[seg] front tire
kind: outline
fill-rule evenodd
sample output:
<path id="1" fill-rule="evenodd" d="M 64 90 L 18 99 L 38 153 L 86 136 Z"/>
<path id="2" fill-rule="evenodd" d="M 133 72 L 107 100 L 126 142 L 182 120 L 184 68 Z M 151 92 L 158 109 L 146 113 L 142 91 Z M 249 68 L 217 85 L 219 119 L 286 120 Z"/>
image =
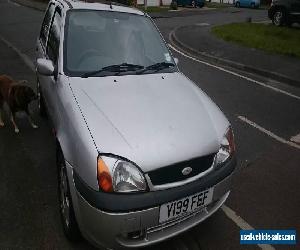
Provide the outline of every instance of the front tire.
<path id="1" fill-rule="evenodd" d="M 58 189 L 59 203 L 61 218 L 65 235 L 70 241 L 75 242 L 79 241 L 81 239 L 81 235 L 79 229 L 76 219 L 73 207 L 72 199 L 70 191 L 69 185 L 65 163 L 63 155 L 59 146 L 57 146 L 57 155 L 58 181 Z"/>
<path id="2" fill-rule="evenodd" d="M 285 21 L 286 21 L 285 18 L 286 20 L 285 16 L 285 12 L 281 9 L 277 9 L 274 13 L 272 20 L 272 21 L 274 25 L 279 27 L 280 26 L 284 25 Z"/>

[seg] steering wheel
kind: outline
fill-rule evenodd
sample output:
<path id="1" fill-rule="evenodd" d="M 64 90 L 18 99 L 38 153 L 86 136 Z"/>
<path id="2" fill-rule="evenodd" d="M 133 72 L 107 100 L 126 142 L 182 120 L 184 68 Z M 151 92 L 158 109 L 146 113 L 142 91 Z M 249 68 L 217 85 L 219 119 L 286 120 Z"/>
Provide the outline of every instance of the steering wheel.
<path id="1" fill-rule="evenodd" d="M 85 51 L 84 51 L 80 56 L 77 63 L 77 67 L 87 58 L 89 58 L 93 56 L 104 56 L 100 53 L 101 52 L 95 49 L 89 49 Z"/>

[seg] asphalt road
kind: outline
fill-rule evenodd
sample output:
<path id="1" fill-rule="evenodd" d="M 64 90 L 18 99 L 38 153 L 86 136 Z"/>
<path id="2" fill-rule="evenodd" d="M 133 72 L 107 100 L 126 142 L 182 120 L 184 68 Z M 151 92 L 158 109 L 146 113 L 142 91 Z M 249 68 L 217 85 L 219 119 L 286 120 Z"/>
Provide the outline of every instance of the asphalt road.
<path id="1" fill-rule="evenodd" d="M 300 202 L 300 184 L 299 180 L 300 170 L 300 148 L 282 143 L 263 132 L 240 119 L 241 116 L 259 125 L 287 142 L 293 136 L 300 133 L 300 99 L 291 96 L 260 85 L 232 74 L 192 60 L 174 51 L 175 56 L 179 58 L 179 68 L 215 101 L 230 120 L 235 133 L 239 159 L 239 166 L 234 180 L 232 192 L 225 205 L 231 209 L 247 223 L 256 229 L 295 229 L 300 233 L 300 218 L 299 214 Z M 0 249 L 94 249 L 88 242 L 83 241 L 75 245 L 68 242 L 63 234 L 58 211 L 54 142 L 48 122 L 37 115 L 36 104 L 32 104 L 32 110 L 39 126 L 38 130 L 33 130 L 22 116 L 17 120 L 22 133 L 15 135 L 9 122 L 0 131 Z M 243 247 L 239 244 L 239 232 L 241 224 L 234 222 L 234 217 L 226 215 L 223 210 L 219 210 L 215 215 L 195 228 L 177 237 L 148 249 L 204 249 L 260 249 L 255 245 Z M 34 46 L 43 14 L 38 11 L 23 7 L 1 0 L 0 5 L 0 36 L 32 60 L 34 56 Z M 228 10 L 200 12 L 191 16 L 155 19 L 167 41 L 169 32 L 178 26 L 194 23 L 213 25 L 226 22 L 241 21 L 250 15 L 254 20 L 261 21 L 266 20 L 266 10 L 226 9 Z M 12 48 L 0 40 L 0 73 L 10 74 L 17 79 L 27 79 L 35 88 L 35 75 L 25 64 Z M 300 90 L 241 72 L 242 75 L 276 88 L 284 90 L 296 96 L 300 97 Z M 272 246 L 276 249 L 294 249 L 290 246 Z"/>

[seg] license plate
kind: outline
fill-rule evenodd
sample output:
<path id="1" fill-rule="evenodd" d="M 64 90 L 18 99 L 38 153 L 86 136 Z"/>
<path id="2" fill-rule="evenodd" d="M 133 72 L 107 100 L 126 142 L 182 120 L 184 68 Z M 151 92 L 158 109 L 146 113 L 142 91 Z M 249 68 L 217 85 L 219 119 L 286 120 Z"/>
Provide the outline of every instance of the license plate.
<path id="1" fill-rule="evenodd" d="M 211 188 L 204 191 L 200 192 L 179 200 L 174 201 L 161 205 L 160 210 L 159 223 L 163 223 L 164 222 L 175 218 L 178 217 L 195 212 L 211 203 L 213 196 L 213 188 Z"/>

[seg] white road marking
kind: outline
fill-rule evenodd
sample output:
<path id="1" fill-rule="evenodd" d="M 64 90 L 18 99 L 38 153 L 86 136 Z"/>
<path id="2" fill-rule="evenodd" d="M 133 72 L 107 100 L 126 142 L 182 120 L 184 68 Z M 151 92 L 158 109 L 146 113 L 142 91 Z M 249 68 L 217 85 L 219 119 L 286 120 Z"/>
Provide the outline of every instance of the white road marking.
<path id="1" fill-rule="evenodd" d="M 207 23 L 197 23 L 194 25 L 199 26 L 209 26 L 211 24 Z"/>
<path id="2" fill-rule="evenodd" d="M 297 142 L 295 143 L 300 143 L 300 133 L 290 138 L 290 141 Z"/>
<path id="3" fill-rule="evenodd" d="M 226 216 L 232 220 L 237 226 L 243 230 L 253 230 L 255 229 L 239 216 L 231 209 L 225 205 L 224 206 L 223 204 L 222 209 Z M 276 249 L 272 246 L 267 244 L 258 244 L 259 247 L 264 250 L 274 250 Z"/>
<path id="4" fill-rule="evenodd" d="M 239 119 L 244 122 L 248 124 L 257 129 L 266 134 L 270 137 L 284 144 L 286 144 L 290 146 L 295 148 L 300 149 L 300 145 L 297 145 L 297 144 L 290 141 L 288 141 L 280 137 L 268 130 L 249 120 L 247 118 L 242 116 L 238 116 Z"/>
<path id="5" fill-rule="evenodd" d="M 221 71 L 225 72 L 243 79 L 254 83 L 263 87 L 268 88 L 272 90 L 290 97 L 300 100 L 300 96 L 298 96 L 286 91 L 266 84 L 261 82 L 242 75 L 224 68 L 207 62 L 203 61 L 188 55 L 179 50 L 172 45 L 170 44 L 168 44 L 170 48 L 171 48 L 178 53 L 185 57 L 197 62 L 217 69 Z"/>
<path id="6" fill-rule="evenodd" d="M 35 67 L 32 61 L 27 55 L 23 53 L 17 48 L 4 38 L 1 36 L 0 35 L 0 40 L 5 43 L 5 44 L 16 52 L 21 58 L 28 67 L 34 72 L 35 72 Z"/>

